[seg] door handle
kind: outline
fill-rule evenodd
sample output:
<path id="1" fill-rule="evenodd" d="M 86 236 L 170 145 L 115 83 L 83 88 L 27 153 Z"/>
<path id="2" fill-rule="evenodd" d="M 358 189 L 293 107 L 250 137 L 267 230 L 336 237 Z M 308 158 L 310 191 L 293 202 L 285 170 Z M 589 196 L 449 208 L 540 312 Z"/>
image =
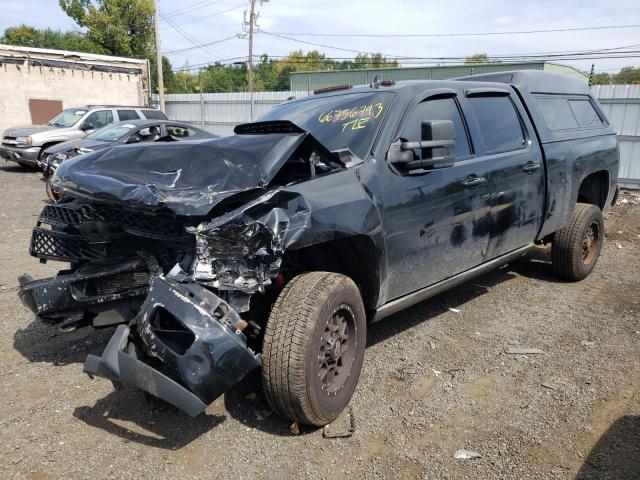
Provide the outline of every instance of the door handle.
<path id="1" fill-rule="evenodd" d="M 531 163 L 527 163 L 523 168 L 523 169 L 526 173 L 531 174 L 540 169 L 540 165 L 541 164 L 537 163 L 529 162 Z"/>
<path id="2" fill-rule="evenodd" d="M 475 188 L 482 184 L 486 182 L 486 178 L 482 177 L 470 177 L 472 178 L 468 178 L 462 182 L 462 185 L 466 188 Z"/>

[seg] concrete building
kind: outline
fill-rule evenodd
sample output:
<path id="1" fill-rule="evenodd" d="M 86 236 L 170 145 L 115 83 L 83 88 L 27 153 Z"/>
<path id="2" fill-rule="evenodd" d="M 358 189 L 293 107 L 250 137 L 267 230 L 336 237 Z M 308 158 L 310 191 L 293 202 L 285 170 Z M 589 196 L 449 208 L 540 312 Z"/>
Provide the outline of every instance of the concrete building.
<path id="1" fill-rule="evenodd" d="M 376 75 L 382 80 L 392 80 L 396 81 L 409 80 L 443 80 L 476 74 L 480 74 L 514 70 L 542 70 L 574 76 L 587 83 L 588 75 L 572 67 L 549 62 L 527 62 L 525 63 L 496 63 L 465 65 L 457 65 L 414 67 L 406 67 L 382 69 L 341 70 L 306 72 L 291 72 L 290 77 L 292 91 L 310 91 L 339 84 L 363 85 L 371 83 Z"/>
<path id="2" fill-rule="evenodd" d="M 90 104 L 131 105 L 148 106 L 150 101 L 149 90 L 149 68 L 147 60 L 142 60 L 65 51 L 12 46 L 0 44 L 0 131 L 12 126 L 44 123 L 65 108 Z"/>

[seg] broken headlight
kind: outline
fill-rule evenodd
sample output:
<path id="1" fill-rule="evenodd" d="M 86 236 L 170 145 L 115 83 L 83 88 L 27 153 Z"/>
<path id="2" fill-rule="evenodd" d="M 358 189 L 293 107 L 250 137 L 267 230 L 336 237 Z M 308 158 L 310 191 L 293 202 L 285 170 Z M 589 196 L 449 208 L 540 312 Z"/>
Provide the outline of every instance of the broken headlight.
<path id="1" fill-rule="evenodd" d="M 48 163 L 49 167 L 54 168 L 55 168 L 61 163 L 69 158 L 68 154 L 64 153 L 59 153 L 57 154 L 53 154 L 48 156 Z"/>

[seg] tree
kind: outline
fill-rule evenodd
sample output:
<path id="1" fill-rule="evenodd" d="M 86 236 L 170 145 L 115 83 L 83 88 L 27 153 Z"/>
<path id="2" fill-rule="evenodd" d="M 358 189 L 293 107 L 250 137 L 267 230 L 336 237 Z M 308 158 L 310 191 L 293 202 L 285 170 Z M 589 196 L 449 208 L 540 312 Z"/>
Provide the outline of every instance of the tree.
<path id="1" fill-rule="evenodd" d="M 162 56 L 163 80 L 165 93 L 182 93 L 176 83 L 175 72 L 173 71 L 173 67 L 168 57 Z M 150 60 L 150 69 L 151 83 L 154 93 L 158 93 L 156 58 L 154 54 Z"/>
<path id="2" fill-rule="evenodd" d="M 613 83 L 618 84 L 629 84 L 640 83 L 640 68 L 630 66 L 626 66 L 621 69 L 619 73 L 615 74 L 613 77 Z"/>
<path id="3" fill-rule="evenodd" d="M 467 65 L 477 64 L 496 63 L 501 63 L 501 60 L 494 60 L 490 59 L 486 53 L 477 53 L 472 55 L 465 58 L 464 64 Z"/>
<path id="4" fill-rule="evenodd" d="M 103 54 L 109 54 L 107 50 L 91 41 L 83 32 L 75 31 L 64 32 L 50 29 L 40 30 L 24 24 L 17 27 L 10 27 L 6 29 L 2 37 L 0 37 L 0 42 L 13 45 L 30 47 L 45 48 Z"/>
<path id="5" fill-rule="evenodd" d="M 114 55 L 139 58 L 151 58 L 154 52 L 153 9 L 152 0 L 59 0 L 60 7 L 81 27 L 89 29 L 87 35 L 90 40 L 101 46 Z"/>
<path id="6" fill-rule="evenodd" d="M 398 67 L 398 62 L 395 60 L 389 61 L 379 53 L 374 53 L 369 58 L 369 54 L 358 54 L 353 62 L 349 61 L 343 62 L 341 65 L 342 69 L 369 69 L 392 68 Z"/>
<path id="7" fill-rule="evenodd" d="M 23 24 L 16 27 L 10 27 L 5 30 L 2 39 L 2 43 L 19 46 L 34 47 L 41 47 L 41 38 L 40 33 L 36 28 Z"/>

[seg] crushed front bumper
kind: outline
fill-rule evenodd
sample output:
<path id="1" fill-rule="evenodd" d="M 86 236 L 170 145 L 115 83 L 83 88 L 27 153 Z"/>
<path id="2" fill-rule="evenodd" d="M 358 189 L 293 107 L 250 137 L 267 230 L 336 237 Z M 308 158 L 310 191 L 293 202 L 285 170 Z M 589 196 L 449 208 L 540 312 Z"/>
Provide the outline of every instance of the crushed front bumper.
<path id="1" fill-rule="evenodd" d="M 192 417 L 196 416 L 207 407 L 198 397 L 176 382 L 161 373 L 157 370 L 136 358 L 128 352 L 130 328 L 126 325 L 119 325 L 107 345 L 101 357 L 89 355 L 85 363 L 84 370 L 92 379 L 94 375 L 108 379 L 115 382 L 120 381 L 130 384 L 179 408 Z"/>
<path id="2" fill-rule="evenodd" d="M 246 344 L 246 338 L 241 330 L 246 324 L 230 306 L 209 290 L 197 284 L 182 284 L 160 277 L 152 277 L 149 292 L 135 321 L 137 330 L 130 337 L 129 326 L 120 325 L 100 358 L 90 355 L 85 362 L 85 373 L 133 385 L 175 406 L 189 415 L 194 416 L 200 413 L 212 402 L 260 365 L 260 356 L 249 349 Z M 143 351 L 148 357 L 149 362 L 159 364 L 158 369 L 127 352 Z"/>
<path id="3" fill-rule="evenodd" d="M 150 276 L 148 264 L 141 259 L 134 259 L 114 265 L 95 265 L 87 264 L 73 271 L 60 272 L 56 277 L 35 280 L 25 274 L 18 278 L 20 288 L 18 294 L 23 304 L 41 319 L 53 323 L 57 323 L 70 319 L 86 318 L 90 321 L 98 314 L 127 304 L 132 299 L 138 298 L 140 304 L 148 290 Z M 124 318 L 123 321 L 129 320 L 135 316 L 135 312 L 128 318 Z"/>

